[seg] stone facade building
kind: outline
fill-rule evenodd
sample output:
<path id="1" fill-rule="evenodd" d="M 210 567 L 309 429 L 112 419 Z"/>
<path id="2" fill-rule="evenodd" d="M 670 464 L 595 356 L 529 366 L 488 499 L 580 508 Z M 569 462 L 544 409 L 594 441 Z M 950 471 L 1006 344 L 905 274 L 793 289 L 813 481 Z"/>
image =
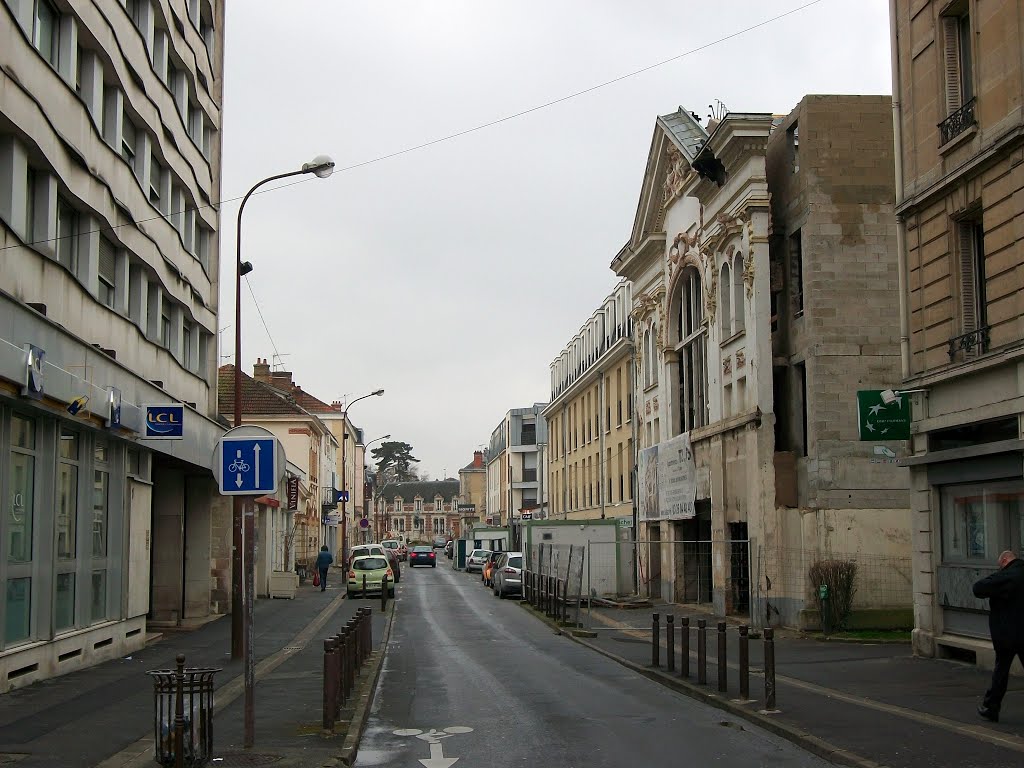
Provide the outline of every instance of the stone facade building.
<path id="1" fill-rule="evenodd" d="M 487 519 L 487 498 L 486 489 L 487 485 L 486 462 L 484 451 L 474 451 L 472 462 L 459 470 L 460 496 L 463 508 L 460 512 L 463 531 L 471 528 L 473 523 Z"/>
<path id="2" fill-rule="evenodd" d="M 223 77 L 223 2 L 206 0 L 62 2 L 47 0 L 0 0 L 0 294 L 0 497 L 5 501 L 0 517 L 0 691 L 134 652 L 145 644 L 147 621 L 172 625 L 226 610 L 230 586 L 230 506 L 221 505 L 209 464 L 214 445 L 224 430 L 217 417 L 218 243 L 221 166 L 220 133 Z M 157 427 L 177 439 L 146 439 Z"/>
<path id="3" fill-rule="evenodd" d="M 628 518 L 627 525 L 632 526 L 633 518 L 633 355 L 631 284 L 622 280 L 551 365 L 551 400 L 543 414 L 548 424 L 549 443 L 548 479 L 549 517 L 556 519 L 579 519 Z M 654 344 L 649 332 L 643 343 Z"/>
<path id="4" fill-rule="evenodd" d="M 375 516 L 384 521 L 385 535 L 380 539 L 397 539 L 404 542 L 430 542 L 436 537 L 448 537 L 455 538 L 460 535 L 461 525 L 458 509 L 460 488 L 457 480 L 417 481 L 389 483 L 382 487 L 376 497 L 377 509 Z"/>
<path id="5" fill-rule="evenodd" d="M 1024 431 L 1024 111 L 1024 67 L 1021 56 L 1024 9 L 1020 4 L 984 0 L 897 2 L 891 25 L 895 103 L 897 204 L 901 287 L 902 387 L 913 399 L 913 424 L 910 460 L 914 540 L 915 652 L 924 655 L 953 655 L 989 666 L 994 662 L 987 624 L 987 603 L 973 598 L 971 583 L 993 570 L 1000 550 L 1024 551 Z"/>
<path id="6" fill-rule="evenodd" d="M 785 119 L 767 114 L 726 113 L 704 125 L 686 109 L 657 119 L 632 237 L 611 264 L 614 271 L 633 283 L 634 334 L 638 341 L 635 392 L 638 444 L 639 574 L 646 593 L 679 601 L 710 602 L 718 614 L 751 612 L 758 620 L 805 626 L 817 624 L 807 569 L 819 560 L 855 561 L 860 571 L 857 609 L 910 608 L 910 584 L 896 566 L 910 553 L 906 469 L 875 460 L 877 449 L 897 456 L 900 441 L 859 441 L 858 390 L 882 390 L 899 370 L 899 350 L 894 313 L 897 301 L 889 97 L 808 96 Z"/>

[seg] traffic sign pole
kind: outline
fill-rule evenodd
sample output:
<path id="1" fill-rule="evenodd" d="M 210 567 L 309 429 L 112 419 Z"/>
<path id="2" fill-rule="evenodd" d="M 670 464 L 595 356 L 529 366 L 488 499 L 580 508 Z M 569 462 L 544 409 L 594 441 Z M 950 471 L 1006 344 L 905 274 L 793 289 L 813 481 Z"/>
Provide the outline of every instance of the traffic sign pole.
<path id="1" fill-rule="evenodd" d="M 244 554 L 245 584 L 244 633 L 245 643 L 244 684 L 244 748 L 251 748 L 254 743 L 254 692 L 255 682 L 254 639 L 254 609 L 255 605 L 254 578 L 256 550 L 255 531 L 255 503 L 252 497 L 244 497 L 243 505 L 245 550 Z"/>

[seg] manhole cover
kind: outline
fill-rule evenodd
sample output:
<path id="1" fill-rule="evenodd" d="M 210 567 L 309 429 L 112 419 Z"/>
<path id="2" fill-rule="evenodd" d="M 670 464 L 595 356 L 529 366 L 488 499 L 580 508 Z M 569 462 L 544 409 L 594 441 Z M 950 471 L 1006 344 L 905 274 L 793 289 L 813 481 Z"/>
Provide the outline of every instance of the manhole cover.
<path id="1" fill-rule="evenodd" d="M 282 760 L 282 756 L 256 753 L 243 752 L 241 753 L 227 753 L 216 756 L 210 764 L 219 768 L 246 768 L 250 766 L 259 766 L 270 765 L 278 762 Z"/>

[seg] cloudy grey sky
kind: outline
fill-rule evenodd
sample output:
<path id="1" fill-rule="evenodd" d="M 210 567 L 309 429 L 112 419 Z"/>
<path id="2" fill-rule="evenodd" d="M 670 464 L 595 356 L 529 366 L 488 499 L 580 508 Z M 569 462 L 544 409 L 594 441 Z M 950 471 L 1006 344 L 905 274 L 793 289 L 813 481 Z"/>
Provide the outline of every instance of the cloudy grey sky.
<path id="1" fill-rule="evenodd" d="M 806 93 L 891 93 L 886 0 L 823 0 L 802 11 L 621 82 L 447 142 L 255 197 L 245 206 L 242 257 L 255 265 L 250 281 L 270 334 L 243 282 L 243 366 L 250 374 L 254 360 L 276 354 L 302 387 L 325 401 L 351 399 L 383 386 L 386 395 L 355 404 L 350 415 L 369 440 L 387 433 L 411 444 L 428 476 L 454 475 L 488 439 L 506 410 L 549 399 L 549 365 L 617 282 L 608 264 L 629 235 L 656 116 L 683 106 L 704 116 L 716 98 L 733 110 L 788 113 Z M 393 0 L 387 3 L 325 0 L 234 0 L 227 3 L 223 199 L 238 197 L 263 177 L 287 171 L 324 152 L 343 169 L 537 106 L 718 40 L 804 4 L 808 0 L 505 0 Z M 222 207 L 221 355 L 233 355 L 235 201 Z"/>

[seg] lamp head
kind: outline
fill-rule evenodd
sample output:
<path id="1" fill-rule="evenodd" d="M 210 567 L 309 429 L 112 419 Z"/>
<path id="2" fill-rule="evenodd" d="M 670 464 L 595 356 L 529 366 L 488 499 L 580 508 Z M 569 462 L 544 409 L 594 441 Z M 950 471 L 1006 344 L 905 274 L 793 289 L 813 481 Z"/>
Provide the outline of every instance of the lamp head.
<path id="1" fill-rule="evenodd" d="M 378 389 L 372 393 L 372 395 L 377 396 L 382 396 L 384 393 L 384 389 Z"/>
<path id="2" fill-rule="evenodd" d="M 891 389 L 887 389 L 880 392 L 880 397 L 883 404 L 887 406 L 897 401 L 898 393 Z"/>
<path id="3" fill-rule="evenodd" d="M 252 272 L 254 268 L 251 262 L 245 261 L 247 262 L 239 262 L 238 268 L 240 276 L 244 276 Z"/>
<path id="4" fill-rule="evenodd" d="M 310 162 L 306 163 L 302 166 L 302 170 L 307 173 L 312 173 L 319 178 L 327 178 L 332 174 L 335 167 L 335 163 L 329 156 L 323 155 L 318 155 Z"/>

